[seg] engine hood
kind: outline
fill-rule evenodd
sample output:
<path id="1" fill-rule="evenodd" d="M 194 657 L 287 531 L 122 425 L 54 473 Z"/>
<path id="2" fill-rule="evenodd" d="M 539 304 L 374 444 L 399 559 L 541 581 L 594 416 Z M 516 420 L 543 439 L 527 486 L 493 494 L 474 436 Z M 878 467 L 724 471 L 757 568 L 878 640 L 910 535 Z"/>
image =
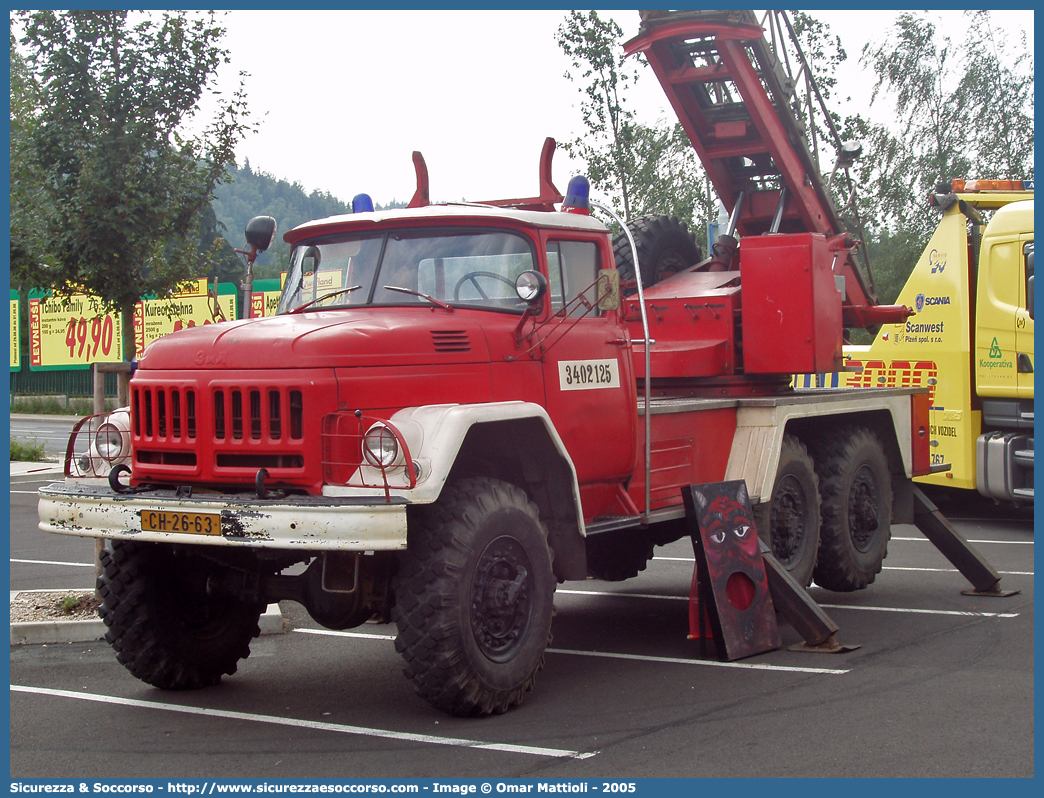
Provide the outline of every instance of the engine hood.
<path id="1" fill-rule="evenodd" d="M 456 310 L 450 314 L 438 309 L 397 307 L 386 310 L 375 309 L 324 311 L 211 324 L 184 329 L 160 338 L 149 345 L 139 362 L 140 369 L 243 369 L 418 365 L 446 363 L 472 363 L 489 362 L 489 351 L 480 324 L 486 313 Z"/>

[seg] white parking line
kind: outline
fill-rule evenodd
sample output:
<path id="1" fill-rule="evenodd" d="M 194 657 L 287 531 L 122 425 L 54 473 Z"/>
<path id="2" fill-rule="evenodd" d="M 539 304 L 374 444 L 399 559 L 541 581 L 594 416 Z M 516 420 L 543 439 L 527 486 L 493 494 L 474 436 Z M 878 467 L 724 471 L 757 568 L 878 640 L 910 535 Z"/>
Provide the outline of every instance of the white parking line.
<path id="1" fill-rule="evenodd" d="M 883 566 L 881 570 L 890 571 L 917 571 L 947 573 L 959 573 L 958 569 L 952 568 L 908 567 L 898 566 Z M 656 556 L 654 560 L 670 561 L 691 563 L 695 562 L 694 558 L 678 557 L 666 557 Z M 1001 575 L 1023 575 L 1034 576 L 1034 572 L 1030 571 L 997 571 Z"/>
<path id="2" fill-rule="evenodd" d="M 337 636 L 364 639 L 385 640 L 395 641 L 396 635 L 373 634 L 369 633 L 339 631 L 323 629 L 301 628 L 294 628 L 293 632 L 326 636 Z"/>
<path id="3" fill-rule="evenodd" d="M 1019 613 L 1001 613 L 966 611 L 938 610 L 911 608 L 897 608 L 870 606 L 820 604 L 821 607 L 888 612 L 902 612 L 916 614 L 947 615 L 982 617 L 1014 618 L 1019 617 Z M 627 593 L 608 591 L 586 591 L 557 589 L 556 594 L 582 595 L 606 597 L 652 599 L 689 601 L 689 596 Z"/>
<path id="4" fill-rule="evenodd" d="M 902 566 L 883 566 L 882 570 L 901 571 L 945 572 L 946 573 L 958 573 L 957 569 L 953 568 L 906 567 Z M 1034 572 L 1030 571 L 998 571 L 997 573 L 1001 575 L 1019 575 L 1034 576 Z"/>
<path id="5" fill-rule="evenodd" d="M 831 669 L 785 666 L 781 666 L 757 663 L 724 662 L 715 660 L 699 660 L 684 658 L 663 657 L 606 652 L 571 650 L 548 648 L 547 653 L 615 659 L 634 660 L 646 662 L 651 662 L 744 669 L 836 675 L 846 674 L 850 669 Z"/>
<path id="6" fill-rule="evenodd" d="M 94 702 L 208 717 L 238 720 L 364 736 L 473 749 L 559 758 L 586 759 L 596 756 L 599 752 L 581 752 L 549 748 L 486 742 L 461 738 L 453 738 L 323 722 L 198 707 L 185 706 L 62 690 L 16 685 L 10 685 L 11 692 L 17 692 L 89 701 Z"/>
<path id="7" fill-rule="evenodd" d="M 93 563 L 80 563 L 72 562 L 50 561 L 11 558 L 10 563 L 31 564 L 39 564 L 63 566 L 78 567 L 85 567 L 92 568 L 96 565 Z"/>
<path id="8" fill-rule="evenodd" d="M 870 606 L 825 604 L 819 603 L 820 607 L 835 609 L 886 612 L 893 612 L 953 616 L 988 617 L 1007 618 L 1014 618 L 1019 617 L 1019 613 L 997 613 L 970 611 L 956 611 L 904 608 L 895 608 Z"/>
<path id="9" fill-rule="evenodd" d="M 1033 545 L 1033 541 L 996 540 L 977 539 L 966 541 L 973 544 L 1001 544 L 1024 545 Z M 894 536 L 889 539 L 895 541 L 914 542 L 929 542 L 927 537 L 906 537 Z"/>
<path id="10" fill-rule="evenodd" d="M 703 660 L 627 654 L 620 653 L 548 648 L 547 653 L 583 656 L 601 658 L 635 660 L 649 662 L 759 670 L 821 674 L 844 674 L 850 671 L 818 668 L 795 667 L 753 663 L 722 662 L 715 660 Z M 339 636 L 353 638 L 394 640 L 396 635 L 385 635 L 314 629 L 296 629 L 292 631 L 323 636 Z"/>

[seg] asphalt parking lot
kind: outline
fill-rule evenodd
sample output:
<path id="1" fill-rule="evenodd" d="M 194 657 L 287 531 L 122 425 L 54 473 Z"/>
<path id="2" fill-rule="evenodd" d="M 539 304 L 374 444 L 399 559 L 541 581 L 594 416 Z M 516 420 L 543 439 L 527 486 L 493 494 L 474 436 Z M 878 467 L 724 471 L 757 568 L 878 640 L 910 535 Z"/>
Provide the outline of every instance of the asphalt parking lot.
<path id="1" fill-rule="evenodd" d="M 731 664 L 700 656 L 700 644 L 686 638 L 693 551 L 686 541 L 662 548 L 642 576 L 624 583 L 584 582 L 559 585 L 553 642 L 536 689 L 520 707 L 502 716 L 465 720 L 440 714 L 414 695 L 402 674 L 391 625 L 371 624 L 341 633 L 320 629 L 295 603 L 282 603 L 288 632 L 255 639 L 251 657 L 218 687 L 192 692 L 163 692 L 137 681 L 119 665 L 104 642 L 11 646 L 11 777 L 356 778 L 485 778 L 994 776 L 1033 776 L 1033 532 L 1031 515 L 974 501 L 945 508 L 956 525 L 1003 575 L 1002 586 L 1023 591 L 1006 599 L 961 596 L 967 583 L 914 527 L 895 526 L 885 570 L 867 590 L 851 594 L 810 591 L 840 626 L 839 639 L 862 647 L 842 655 L 796 653 L 784 649 Z M 35 481 L 11 484 L 11 589 L 90 586 L 92 541 L 43 534 L 35 529 Z M 785 646 L 801 640 L 785 622 L 780 628 Z"/>

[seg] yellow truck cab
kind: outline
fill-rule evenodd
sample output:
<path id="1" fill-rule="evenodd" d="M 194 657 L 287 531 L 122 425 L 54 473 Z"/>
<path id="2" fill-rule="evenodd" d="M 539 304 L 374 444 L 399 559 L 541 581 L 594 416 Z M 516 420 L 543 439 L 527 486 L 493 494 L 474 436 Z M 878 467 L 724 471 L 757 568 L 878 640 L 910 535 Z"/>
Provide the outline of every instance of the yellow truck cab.
<path id="1" fill-rule="evenodd" d="M 1033 255 L 1033 181 L 958 181 L 932 196 L 932 204 L 940 209 L 943 217 L 896 301 L 914 309 L 916 314 L 903 323 L 883 326 L 870 346 L 845 346 L 846 370 L 836 382 L 853 388 L 928 386 L 930 393 L 930 428 L 933 474 L 920 478 L 920 482 L 974 490 L 1000 501 L 1033 502 L 1033 375 L 1034 368 Z"/>

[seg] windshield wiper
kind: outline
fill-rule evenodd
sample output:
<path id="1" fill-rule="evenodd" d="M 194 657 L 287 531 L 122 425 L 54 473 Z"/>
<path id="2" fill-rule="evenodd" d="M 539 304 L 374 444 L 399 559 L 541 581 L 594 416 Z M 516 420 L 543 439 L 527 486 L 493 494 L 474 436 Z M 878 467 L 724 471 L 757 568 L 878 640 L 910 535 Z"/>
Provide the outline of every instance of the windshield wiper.
<path id="1" fill-rule="evenodd" d="M 295 314 L 321 301 L 351 292 L 360 288 L 359 284 L 337 290 L 316 298 L 308 302 L 289 311 L 287 315 Z"/>
<path id="2" fill-rule="evenodd" d="M 414 295 L 429 301 L 432 303 L 449 311 L 454 310 L 451 306 L 421 292 L 408 288 L 393 286 L 383 286 L 384 289 Z"/>

